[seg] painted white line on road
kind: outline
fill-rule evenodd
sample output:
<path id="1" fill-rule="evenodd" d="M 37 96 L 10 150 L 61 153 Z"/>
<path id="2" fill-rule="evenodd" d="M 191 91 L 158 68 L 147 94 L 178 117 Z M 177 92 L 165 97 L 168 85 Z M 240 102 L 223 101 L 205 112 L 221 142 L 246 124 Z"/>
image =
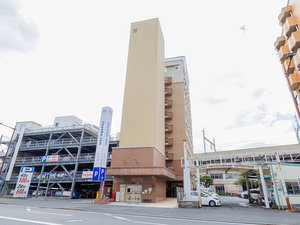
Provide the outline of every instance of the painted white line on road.
<path id="1" fill-rule="evenodd" d="M 167 225 L 167 224 L 153 223 L 149 222 L 135 221 L 133 222 L 139 224 L 143 224 L 156 225 Z"/>
<path id="2" fill-rule="evenodd" d="M 157 225 L 166 225 L 168 224 L 155 223 L 149 222 L 137 221 L 133 221 L 129 219 L 123 217 L 111 215 L 112 214 L 105 213 L 105 215 L 118 219 L 132 222 L 138 224 L 142 224 Z"/>
<path id="3" fill-rule="evenodd" d="M 74 215 L 66 214 L 54 213 L 46 212 L 32 211 L 31 208 L 27 207 L 26 210 L 31 213 L 37 213 L 42 214 L 55 215 L 64 216 L 68 216 L 72 217 Z"/>
<path id="4" fill-rule="evenodd" d="M 18 221 L 26 222 L 36 224 L 52 225 L 61 225 L 61 224 L 46 222 L 40 221 L 30 220 L 18 218 L 10 217 L 0 216 L 0 220 L 1 218 L 4 219 Z"/>
<path id="5" fill-rule="evenodd" d="M 132 220 L 128 219 L 122 217 L 116 216 L 111 216 L 114 218 L 127 221 L 131 221 Z"/>
<path id="6" fill-rule="evenodd" d="M 114 213 L 114 215 L 120 215 L 130 217 L 134 217 L 143 218 L 167 220 L 182 221 L 186 221 L 198 223 L 202 223 L 204 222 L 208 224 L 210 223 L 223 224 L 230 225 L 228 224 L 239 225 L 278 225 L 276 224 L 260 222 L 255 223 L 239 221 L 227 221 L 209 220 L 199 218 L 195 219 L 181 218 L 174 218 L 168 217 L 152 216 L 138 215 L 120 214 Z M 110 214 L 102 212 L 84 211 L 79 211 L 77 212 L 82 213 L 99 214 L 110 215 Z M 65 209 L 60 209 L 63 210 Z"/>
<path id="7" fill-rule="evenodd" d="M 85 220 L 68 220 L 66 221 L 71 223 L 74 222 L 72 223 L 79 222 L 83 222 Z"/>

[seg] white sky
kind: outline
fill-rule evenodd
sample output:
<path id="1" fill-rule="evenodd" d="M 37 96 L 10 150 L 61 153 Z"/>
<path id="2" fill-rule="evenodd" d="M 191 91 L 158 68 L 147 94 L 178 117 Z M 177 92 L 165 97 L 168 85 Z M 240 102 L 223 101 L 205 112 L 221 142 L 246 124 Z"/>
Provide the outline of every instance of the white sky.
<path id="1" fill-rule="evenodd" d="M 85 122 L 99 125 L 101 107 L 108 105 L 114 109 L 112 133 L 119 132 L 120 126 L 129 39 L 130 22 L 159 17 L 164 35 L 166 57 L 186 56 L 190 82 L 194 143 L 196 153 L 203 150 L 202 131 L 205 127 L 208 138 L 215 137 L 218 150 L 296 143 L 295 134 L 291 125 L 295 109 L 273 44 L 282 31 L 277 19 L 281 9 L 287 4 L 287 0 L 257 0 L 171 1 L 167 0 L 135 1 L 50 0 L 46 1 L 34 0 L 19 1 L 11 0 L 0 0 L 0 69 L 1 99 L 0 122 L 13 126 L 18 121 L 33 120 L 45 126 L 52 124 L 55 116 L 76 115 Z M 0 133 L 9 136 L 12 130 L 0 126 Z M 239 28 L 246 25 L 246 32 Z"/>

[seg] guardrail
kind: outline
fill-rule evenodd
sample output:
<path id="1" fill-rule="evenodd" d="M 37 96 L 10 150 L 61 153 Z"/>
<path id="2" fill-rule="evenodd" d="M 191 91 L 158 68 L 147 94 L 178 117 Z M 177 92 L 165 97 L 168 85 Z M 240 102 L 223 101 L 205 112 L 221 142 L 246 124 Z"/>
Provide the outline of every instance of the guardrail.
<path id="1" fill-rule="evenodd" d="M 66 172 L 62 171 L 58 172 L 52 172 L 49 179 L 47 179 L 47 181 L 52 182 L 72 182 L 73 178 L 70 177 Z M 92 177 L 86 178 L 88 177 L 82 177 L 82 173 L 85 171 L 79 171 L 76 173 L 75 180 L 79 181 L 78 180 L 82 181 L 83 180 L 88 181 L 92 181 Z M 37 182 L 40 178 L 40 173 L 35 173 L 33 177 L 32 178 L 31 182 Z M 11 182 L 17 182 L 18 176 L 20 175 L 16 174 L 12 174 L 10 181 Z M 113 179 L 112 176 L 108 176 L 107 175 L 106 180 L 111 180 Z M 45 174 L 43 174 L 41 180 L 44 180 L 45 182 Z M 72 171 L 71 170 L 70 175 L 73 177 L 74 172 Z"/>
<path id="2" fill-rule="evenodd" d="M 52 140 L 49 142 L 48 140 L 38 141 L 32 141 L 22 142 L 20 148 L 23 149 L 37 148 L 42 147 L 46 147 L 49 143 L 49 146 L 53 146 L 70 145 L 79 145 L 80 143 L 80 138 L 64 138 L 66 139 Z M 90 144 L 88 143 L 96 144 L 97 142 L 97 138 L 93 137 L 85 137 L 87 138 L 83 138 L 81 143 L 84 144 Z"/>
<path id="3" fill-rule="evenodd" d="M 44 156 L 35 156 L 31 157 L 19 157 L 17 158 L 15 163 L 16 165 L 31 164 L 41 164 L 42 162 L 42 157 Z M 53 160 L 49 157 L 48 161 L 44 162 L 47 163 L 63 163 L 74 162 L 77 160 L 77 156 L 74 156 L 74 158 L 67 154 L 63 154 L 65 155 L 57 155 L 57 158 L 55 158 L 55 161 Z M 79 157 L 78 161 L 81 162 L 85 161 L 93 163 L 96 155 L 93 153 L 82 153 Z M 111 154 L 108 154 L 108 162 L 109 162 L 111 158 Z"/>

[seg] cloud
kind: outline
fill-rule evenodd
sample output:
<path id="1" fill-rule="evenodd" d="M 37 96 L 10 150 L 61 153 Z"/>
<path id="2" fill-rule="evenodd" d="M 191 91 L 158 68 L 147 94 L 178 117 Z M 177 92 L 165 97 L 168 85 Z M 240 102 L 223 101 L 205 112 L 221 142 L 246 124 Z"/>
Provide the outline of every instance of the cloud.
<path id="1" fill-rule="evenodd" d="M 226 99 L 218 98 L 209 98 L 211 99 L 207 99 L 207 102 L 211 104 L 218 104 L 222 103 L 226 101 Z"/>
<path id="2" fill-rule="evenodd" d="M 29 51 L 33 49 L 38 39 L 38 31 L 34 23 L 20 14 L 18 10 L 20 7 L 19 1 L 15 0 L 0 0 L 0 52 L 25 52 Z"/>
<path id="3" fill-rule="evenodd" d="M 230 129 L 234 128 L 247 126 L 257 124 L 264 124 L 266 123 L 267 113 L 267 109 L 266 105 L 262 104 L 253 109 L 242 111 L 238 113 L 233 122 L 228 128 Z"/>
<path id="4" fill-rule="evenodd" d="M 294 121 L 294 115 L 290 113 L 284 114 L 280 114 L 282 113 L 278 112 L 273 116 L 276 118 L 272 120 L 269 124 L 270 127 L 272 127 L 276 122 L 281 121 Z"/>
<path id="5" fill-rule="evenodd" d="M 257 89 L 256 89 L 252 95 L 254 99 L 257 99 L 261 97 L 265 91 L 267 89 L 263 88 L 259 88 Z"/>

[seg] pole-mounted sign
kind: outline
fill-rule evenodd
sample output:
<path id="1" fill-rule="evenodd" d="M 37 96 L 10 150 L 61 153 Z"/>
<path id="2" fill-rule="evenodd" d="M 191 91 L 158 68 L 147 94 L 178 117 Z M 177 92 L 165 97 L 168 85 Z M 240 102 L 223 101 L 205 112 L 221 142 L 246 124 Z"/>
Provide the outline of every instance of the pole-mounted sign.
<path id="1" fill-rule="evenodd" d="M 27 196 L 31 181 L 34 170 L 34 167 L 21 167 L 21 168 L 18 179 L 15 189 L 13 197 L 19 197 L 26 198 Z"/>
<path id="2" fill-rule="evenodd" d="M 108 152 L 110 135 L 112 116 L 113 110 L 109 107 L 103 107 L 102 110 L 99 128 L 98 135 L 96 150 L 95 157 L 93 173 L 93 181 L 105 181 L 106 168 L 107 160 L 107 156 Z"/>

